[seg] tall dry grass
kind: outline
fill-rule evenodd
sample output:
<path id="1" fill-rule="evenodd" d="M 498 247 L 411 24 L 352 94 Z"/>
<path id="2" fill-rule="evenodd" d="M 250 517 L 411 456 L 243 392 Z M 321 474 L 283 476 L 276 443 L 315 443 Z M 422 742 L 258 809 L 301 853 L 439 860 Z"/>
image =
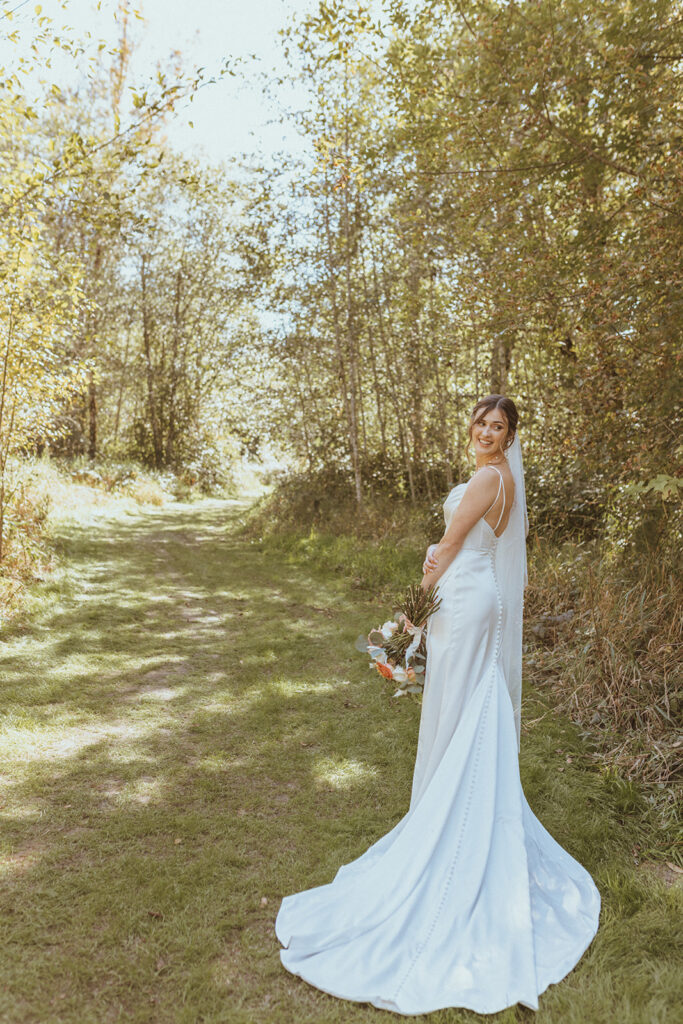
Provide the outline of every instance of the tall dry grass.
<path id="1" fill-rule="evenodd" d="M 600 549 L 600 544 L 560 546 L 538 542 L 531 553 L 526 608 L 527 665 L 535 679 L 552 688 L 559 709 L 599 736 L 604 756 L 627 777 L 666 785 L 674 781 L 681 773 L 683 694 L 681 664 L 683 614 L 679 578 L 673 563 L 653 559 L 638 566 L 616 566 Z"/>

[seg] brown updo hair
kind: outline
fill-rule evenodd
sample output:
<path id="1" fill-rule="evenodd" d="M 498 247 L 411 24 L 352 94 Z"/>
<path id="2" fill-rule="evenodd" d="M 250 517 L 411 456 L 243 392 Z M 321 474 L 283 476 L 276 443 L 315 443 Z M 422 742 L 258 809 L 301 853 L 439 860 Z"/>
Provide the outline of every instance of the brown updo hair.
<path id="1" fill-rule="evenodd" d="M 465 450 L 469 450 L 472 439 L 472 430 L 474 425 L 487 414 L 499 408 L 506 418 L 508 425 L 508 431 L 503 449 L 507 449 L 513 443 L 519 419 L 518 412 L 514 402 L 510 398 L 497 394 L 491 394 L 477 401 L 472 411 L 468 431 L 468 443 Z"/>

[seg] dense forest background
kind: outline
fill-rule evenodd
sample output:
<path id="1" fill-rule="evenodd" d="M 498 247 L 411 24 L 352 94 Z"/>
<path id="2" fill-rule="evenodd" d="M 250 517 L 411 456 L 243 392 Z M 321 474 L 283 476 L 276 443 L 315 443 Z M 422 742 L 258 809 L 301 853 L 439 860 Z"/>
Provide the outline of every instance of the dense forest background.
<path id="1" fill-rule="evenodd" d="M 80 39 L 69 38 L 36 7 L 33 39 L 16 34 L 17 65 L 0 73 L 0 569 L 7 576 L 20 571 L 31 526 L 22 474 L 29 459 L 51 457 L 111 477 L 131 462 L 187 479 L 207 490 L 233 484 L 241 460 L 275 456 L 285 469 L 259 520 L 290 529 L 330 529 L 385 537 L 418 521 L 428 541 L 445 491 L 469 471 L 465 448 L 469 409 L 490 390 L 513 396 L 520 411 L 535 552 L 528 606 L 539 645 L 557 642 L 561 622 L 574 622 L 556 670 L 562 699 L 578 721 L 603 727 L 617 763 L 640 777 L 669 782 L 678 759 L 681 698 L 674 685 L 681 630 L 676 578 L 681 539 L 681 447 L 680 388 L 683 222 L 683 12 L 678 0 L 391 0 L 369 5 L 328 0 L 282 36 L 292 72 L 308 89 L 309 103 L 295 118 L 307 143 L 302 156 L 222 168 L 202 165 L 170 150 L 164 129 L 177 104 L 211 83 L 205 72 L 183 68 L 181 57 L 134 89 L 128 75 L 135 39 L 127 4 L 120 4 L 120 44 L 90 54 Z M 68 89 L 50 77 L 50 58 L 58 53 L 88 64 L 80 86 Z"/>

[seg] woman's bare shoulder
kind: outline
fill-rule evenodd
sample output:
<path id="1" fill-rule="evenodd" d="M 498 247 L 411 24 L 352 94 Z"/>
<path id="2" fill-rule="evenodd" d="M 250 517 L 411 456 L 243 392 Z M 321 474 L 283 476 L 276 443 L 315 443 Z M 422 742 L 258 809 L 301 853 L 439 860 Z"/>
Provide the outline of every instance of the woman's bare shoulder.
<path id="1" fill-rule="evenodd" d="M 468 496 L 471 499 L 479 500 L 484 499 L 493 500 L 499 485 L 499 478 L 496 473 L 483 471 L 491 467 L 480 467 L 472 476 L 467 485 L 463 499 Z"/>
<path id="2" fill-rule="evenodd" d="M 499 466 L 490 465 L 484 466 L 475 472 L 475 476 L 482 476 L 492 481 L 494 490 L 498 489 L 500 477 L 502 477 L 504 487 L 507 494 L 513 494 L 515 487 L 514 478 L 507 461 Z"/>

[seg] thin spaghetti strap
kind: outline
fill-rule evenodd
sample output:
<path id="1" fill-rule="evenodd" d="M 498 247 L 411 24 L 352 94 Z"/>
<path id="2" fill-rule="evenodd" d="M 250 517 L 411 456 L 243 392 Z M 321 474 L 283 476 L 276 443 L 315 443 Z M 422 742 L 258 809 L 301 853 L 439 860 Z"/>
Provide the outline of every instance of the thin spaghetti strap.
<path id="1" fill-rule="evenodd" d="M 497 521 L 496 525 L 493 529 L 494 534 L 498 527 L 504 513 L 506 502 L 505 488 L 504 487 L 502 473 L 494 465 L 489 465 L 481 468 L 489 468 L 495 470 L 499 476 L 499 484 L 496 496 L 484 515 L 484 518 L 491 510 L 497 501 L 502 486 L 503 496 L 503 502 L 500 514 Z"/>
<path id="2" fill-rule="evenodd" d="M 501 481 L 503 493 L 503 502 L 500 514 L 497 521 L 496 525 L 493 529 L 495 535 L 504 513 L 505 509 L 506 501 L 506 497 L 505 490 L 501 474 Z"/>

